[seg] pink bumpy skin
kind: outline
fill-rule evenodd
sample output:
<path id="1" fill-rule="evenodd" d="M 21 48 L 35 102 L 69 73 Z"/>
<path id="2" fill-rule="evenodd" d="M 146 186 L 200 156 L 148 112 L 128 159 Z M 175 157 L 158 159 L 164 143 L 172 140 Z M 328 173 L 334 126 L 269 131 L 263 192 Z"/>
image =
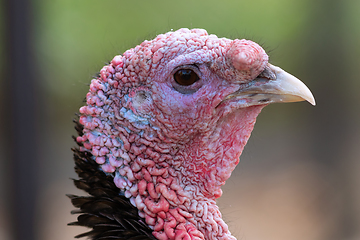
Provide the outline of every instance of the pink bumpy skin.
<path id="1" fill-rule="evenodd" d="M 257 117 L 264 105 L 244 108 L 236 101 L 224 101 L 225 97 L 235 92 L 262 72 L 268 62 L 268 57 L 263 49 L 255 43 L 247 40 L 231 40 L 210 35 L 203 29 L 181 29 L 177 31 L 159 35 L 154 40 L 146 41 L 121 55 L 115 56 L 109 65 L 103 67 L 98 78 L 91 80 L 90 90 L 86 96 L 87 104 L 80 108 L 80 122 L 84 127 L 84 136 L 76 138 L 78 142 L 84 144 L 80 151 L 89 151 L 104 172 L 113 174 L 116 185 L 139 211 L 139 214 L 153 230 L 153 235 L 158 239 L 234 239 L 223 220 L 215 199 L 222 195 L 221 187 L 230 176 L 249 137 Z M 180 69 L 192 69 L 200 79 L 190 86 L 183 86 L 174 81 L 174 73 Z"/>

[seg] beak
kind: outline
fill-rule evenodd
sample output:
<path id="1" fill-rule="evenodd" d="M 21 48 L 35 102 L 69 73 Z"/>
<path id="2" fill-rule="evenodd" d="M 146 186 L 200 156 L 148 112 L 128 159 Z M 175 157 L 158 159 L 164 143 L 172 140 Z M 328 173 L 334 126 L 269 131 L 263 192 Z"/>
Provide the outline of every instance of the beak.
<path id="1" fill-rule="evenodd" d="M 264 71 L 256 78 L 250 82 L 246 84 L 240 89 L 234 93 L 227 96 L 226 99 L 235 99 L 240 102 L 244 105 L 244 107 L 255 105 L 259 105 L 280 102 L 292 102 L 307 101 L 313 105 L 315 105 L 315 100 L 311 92 L 305 84 L 295 77 L 278 67 L 268 64 Z"/>

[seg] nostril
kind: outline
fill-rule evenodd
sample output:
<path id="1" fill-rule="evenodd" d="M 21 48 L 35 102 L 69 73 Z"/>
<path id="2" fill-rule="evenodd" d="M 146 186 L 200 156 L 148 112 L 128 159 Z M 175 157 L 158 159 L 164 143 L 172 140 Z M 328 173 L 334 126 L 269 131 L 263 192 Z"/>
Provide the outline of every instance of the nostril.
<path id="1" fill-rule="evenodd" d="M 256 77 L 259 78 L 265 78 L 269 80 L 274 80 L 276 79 L 276 75 L 275 72 L 270 69 L 269 65 L 267 65 L 263 71 Z"/>
<path id="2" fill-rule="evenodd" d="M 241 40 L 235 39 L 231 45 L 228 51 L 227 56 L 234 68 L 240 71 L 250 71 L 248 70 L 262 71 L 266 65 L 268 60 L 268 56 L 265 52 L 263 48 L 262 48 L 257 44 L 251 41 L 243 39 Z"/>

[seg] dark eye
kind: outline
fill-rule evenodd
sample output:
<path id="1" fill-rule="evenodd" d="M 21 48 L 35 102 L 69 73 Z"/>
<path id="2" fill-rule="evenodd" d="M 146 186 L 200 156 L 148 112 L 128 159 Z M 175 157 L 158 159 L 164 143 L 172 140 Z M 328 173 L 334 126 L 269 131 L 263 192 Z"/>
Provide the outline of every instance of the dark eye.
<path id="1" fill-rule="evenodd" d="M 193 70 L 189 69 L 181 69 L 176 72 L 175 71 L 174 78 L 175 80 L 179 85 L 188 86 L 192 84 L 198 80 L 199 80 L 199 78 L 198 76 Z"/>

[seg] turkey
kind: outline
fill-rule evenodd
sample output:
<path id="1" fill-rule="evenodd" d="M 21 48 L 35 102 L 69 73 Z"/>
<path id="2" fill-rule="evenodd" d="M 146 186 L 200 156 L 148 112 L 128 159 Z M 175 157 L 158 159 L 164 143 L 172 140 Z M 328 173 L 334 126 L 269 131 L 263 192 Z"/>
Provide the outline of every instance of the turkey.
<path id="1" fill-rule="evenodd" d="M 143 43 L 113 58 L 91 82 L 85 106 L 81 107 L 79 117 L 75 122 L 79 136 L 75 137 L 78 147 L 74 148 L 75 170 L 79 177 L 75 182 L 76 187 L 87 192 L 88 196 L 68 195 L 76 209 L 72 213 L 79 214 L 76 222 L 69 224 L 89 227 L 91 231 L 75 236 L 93 239 L 187 239 L 236 239 L 230 232 L 227 225 L 223 220 L 215 200 L 222 195 L 221 187 L 230 176 L 236 165 L 254 126 L 256 118 L 262 109 L 269 103 L 307 101 L 315 106 L 315 101 L 309 89 L 298 79 L 279 68 L 268 63 L 268 56 L 258 44 L 248 40 L 220 38 L 201 29 L 181 29 L 159 35 L 154 39 Z"/>

